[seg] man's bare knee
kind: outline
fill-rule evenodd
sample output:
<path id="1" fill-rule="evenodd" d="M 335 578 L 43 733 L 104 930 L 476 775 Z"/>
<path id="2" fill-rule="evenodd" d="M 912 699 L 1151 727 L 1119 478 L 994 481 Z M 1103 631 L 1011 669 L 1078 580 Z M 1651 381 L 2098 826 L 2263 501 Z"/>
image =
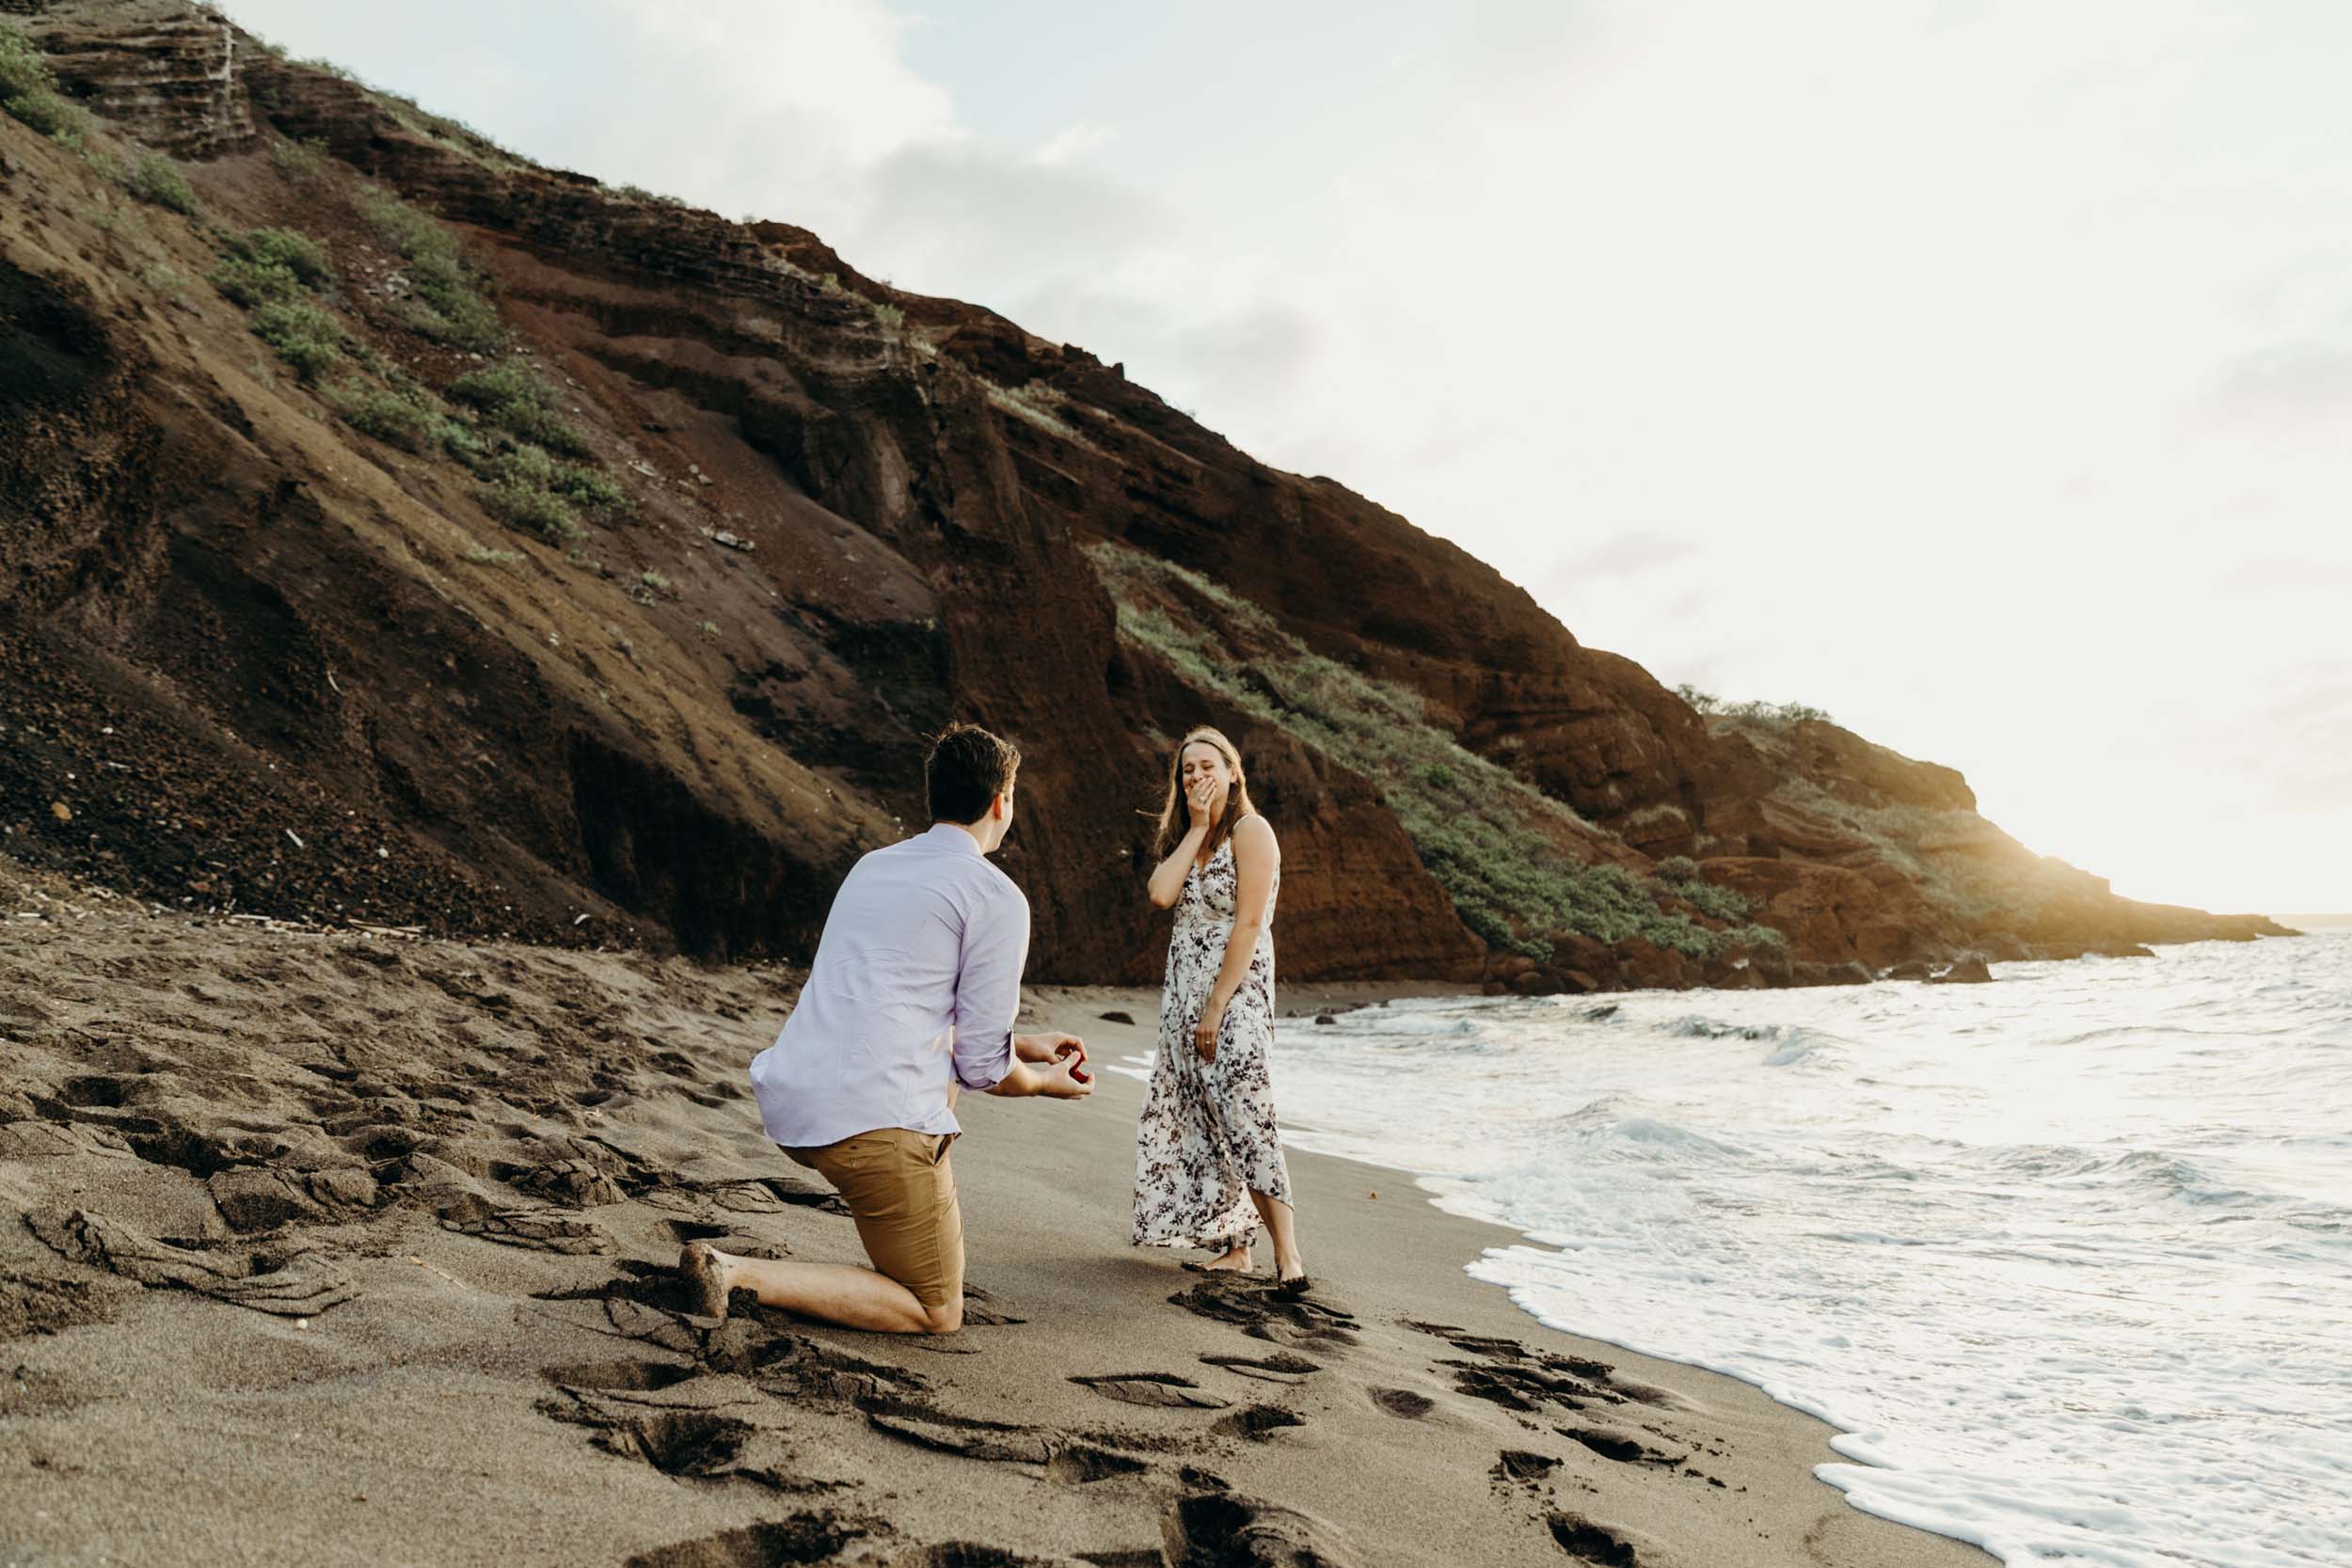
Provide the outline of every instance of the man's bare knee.
<path id="1" fill-rule="evenodd" d="M 923 1307 L 926 1323 L 923 1332 L 939 1335 L 952 1334 L 960 1331 L 963 1318 L 962 1297 L 959 1296 L 939 1306 Z"/>

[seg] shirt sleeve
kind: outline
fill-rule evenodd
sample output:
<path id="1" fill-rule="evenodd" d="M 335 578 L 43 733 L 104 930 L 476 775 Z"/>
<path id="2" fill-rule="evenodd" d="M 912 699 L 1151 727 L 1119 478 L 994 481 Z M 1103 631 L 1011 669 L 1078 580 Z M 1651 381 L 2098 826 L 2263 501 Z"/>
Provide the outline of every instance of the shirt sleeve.
<path id="1" fill-rule="evenodd" d="M 1003 897 L 977 901 L 962 930 L 955 1010 L 954 1069 L 956 1080 L 967 1089 L 987 1091 L 1005 1078 L 1014 1065 L 1011 1039 L 1030 932 L 1030 913 L 1025 898 L 1008 885 Z"/>

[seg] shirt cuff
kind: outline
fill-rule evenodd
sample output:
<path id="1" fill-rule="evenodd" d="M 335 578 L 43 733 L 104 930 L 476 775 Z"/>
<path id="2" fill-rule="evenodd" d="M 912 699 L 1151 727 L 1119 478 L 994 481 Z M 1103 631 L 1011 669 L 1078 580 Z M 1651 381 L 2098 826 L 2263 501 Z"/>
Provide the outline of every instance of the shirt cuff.
<path id="1" fill-rule="evenodd" d="M 954 1059 L 954 1077 L 965 1089 L 983 1092 L 993 1088 L 1009 1075 L 1015 1062 L 1011 1035 L 1009 1031 L 995 1049 L 967 1055 L 959 1049 Z"/>

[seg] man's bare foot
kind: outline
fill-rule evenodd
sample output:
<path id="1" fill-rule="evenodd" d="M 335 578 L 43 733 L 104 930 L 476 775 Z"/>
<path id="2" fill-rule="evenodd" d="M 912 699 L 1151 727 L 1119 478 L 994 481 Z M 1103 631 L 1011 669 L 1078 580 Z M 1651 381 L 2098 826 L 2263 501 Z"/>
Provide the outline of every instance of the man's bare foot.
<path id="1" fill-rule="evenodd" d="M 698 1240 L 689 1243 L 680 1254 L 679 1269 L 688 1286 L 690 1300 L 699 1314 L 723 1320 L 726 1317 L 731 1276 L 730 1259 Z"/>

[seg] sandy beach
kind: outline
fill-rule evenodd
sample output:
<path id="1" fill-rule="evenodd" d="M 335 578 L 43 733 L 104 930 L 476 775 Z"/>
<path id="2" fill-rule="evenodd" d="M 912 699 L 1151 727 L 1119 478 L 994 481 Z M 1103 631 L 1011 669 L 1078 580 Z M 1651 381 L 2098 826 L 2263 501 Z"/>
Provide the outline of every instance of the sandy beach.
<path id="1" fill-rule="evenodd" d="M 1737 1382 L 1545 1330 L 1461 1267 L 1508 1233 L 1439 1212 L 1399 1173 L 1293 1152 L 1313 1293 L 1288 1303 L 1251 1281 L 1207 1280 L 1125 1243 L 1138 1083 L 1108 1071 L 1082 1105 L 966 1099 L 957 1161 L 971 1245 L 972 1326 L 947 1341 L 848 1334 L 745 1307 L 722 1324 L 688 1314 L 670 1270 L 683 1240 L 830 1261 L 858 1258 L 854 1232 L 819 1186 L 764 1142 L 741 1074 L 789 1006 L 792 972 L 188 920 L 0 869 L 0 1189 L 12 1211 L 0 1256 L 0 1563 L 840 1564 L 1797 1564 L 1986 1562 L 1975 1550 L 1862 1515 L 1811 1476 L 1829 1431 Z M 1026 1017 L 1086 1036 L 1100 1064 L 1149 1048 L 1155 991 L 1032 990 Z M 1379 990 L 1286 989 L 1286 1010 L 1376 999 Z"/>

